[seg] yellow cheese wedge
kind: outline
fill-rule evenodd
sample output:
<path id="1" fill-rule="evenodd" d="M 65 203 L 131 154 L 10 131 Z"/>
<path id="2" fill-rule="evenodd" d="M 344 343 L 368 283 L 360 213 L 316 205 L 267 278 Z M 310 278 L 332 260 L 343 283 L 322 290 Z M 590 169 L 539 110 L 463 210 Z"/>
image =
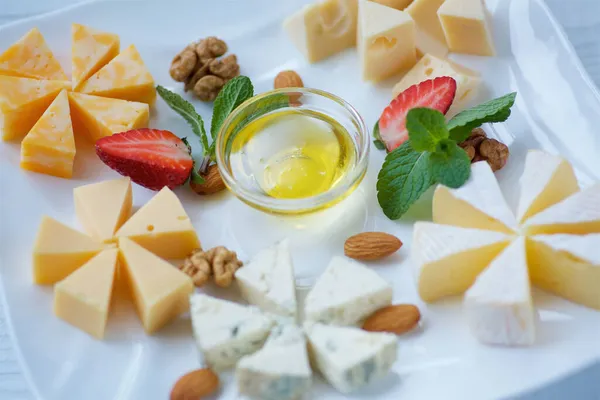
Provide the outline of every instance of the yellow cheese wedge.
<path id="1" fill-rule="evenodd" d="M 67 92 L 63 90 L 48 108 L 21 143 L 21 168 L 32 171 L 65 178 L 71 178 L 76 151 L 70 114 Z"/>
<path id="2" fill-rule="evenodd" d="M 445 0 L 414 0 L 405 10 L 413 19 L 417 27 L 417 48 L 419 55 L 429 53 L 439 57 L 445 57 L 448 52 L 448 48 L 443 30 L 438 17 L 437 12 L 439 8 Z"/>
<path id="3" fill-rule="evenodd" d="M 70 88 L 70 82 L 66 81 L 61 81 L 41 80 L 8 76 L 0 76 L 0 134 L 3 140 L 7 140 L 20 139 L 27 134 L 54 99 L 61 90 Z"/>
<path id="4" fill-rule="evenodd" d="M 79 24 L 74 23 L 72 26 L 72 86 L 73 90 L 77 90 L 81 84 L 119 54 L 120 47 L 120 40 L 118 35 L 99 31 Z"/>
<path id="5" fill-rule="evenodd" d="M 100 241 L 110 241 L 116 232 L 130 216 L 132 207 L 132 190 L 130 178 L 121 178 L 78 187 L 74 189 L 74 200 L 77 217 L 89 235 Z"/>
<path id="6" fill-rule="evenodd" d="M 155 84 L 152 76 L 146 67 L 138 51 L 133 44 L 123 51 L 81 85 L 79 91 L 89 94 L 126 100 L 142 102 L 150 104 L 154 102 L 156 95 Z"/>
<path id="7" fill-rule="evenodd" d="M 62 80 L 68 80 L 59 63 L 47 45 L 41 33 L 37 28 L 33 28 L 5 51 L 0 56 L 0 75 L 7 75 L 25 77 L 39 79 Z"/>
<path id="8" fill-rule="evenodd" d="M 403 10 L 410 5 L 413 0 L 371 0 L 373 1 L 388 7 L 394 8 L 398 10 Z"/>
<path id="9" fill-rule="evenodd" d="M 93 142 L 103 137 L 109 136 L 113 134 L 139 128 L 147 127 L 149 119 L 149 106 L 145 103 L 114 99 L 71 92 L 69 96 L 72 112 L 73 127 L 76 135 L 82 135 L 86 136 Z"/>
<path id="10" fill-rule="evenodd" d="M 38 284 L 51 284 L 63 279 L 81 266 L 103 249 L 103 245 L 90 237 L 75 230 L 49 217 L 44 216 L 38 231 L 33 251 L 33 274 L 34 282 Z"/>
<path id="11" fill-rule="evenodd" d="M 116 236 L 120 238 L 127 237 L 138 243 L 138 244 L 162 258 L 171 259 L 185 258 L 191 251 L 201 247 L 195 230 L 179 199 L 167 186 L 160 190 L 152 199 L 135 213 L 118 231 Z"/>
<path id="12" fill-rule="evenodd" d="M 102 251 L 77 270 L 55 285 L 54 290 L 54 312 L 57 317 L 99 339 L 103 339 L 109 311 L 112 291 L 118 259 L 119 250 L 115 248 Z"/>
<path id="13" fill-rule="evenodd" d="M 493 42 L 483 0 L 446 0 L 439 8 L 437 13 L 442 26 L 449 49 L 453 52 L 484 56 L 493 56 L 495 53 Z"/>
<path id="14" fill-rule="evenodd" d="M 181 314 L 189 310 L 189 297 L 195 288 L 191 278 L 167 262 L 146 250 L 127 238 L 120 238 L 119 243 L 121 261 L 128 286 L 139 316 L 147 333 L 153 333 Z"/>

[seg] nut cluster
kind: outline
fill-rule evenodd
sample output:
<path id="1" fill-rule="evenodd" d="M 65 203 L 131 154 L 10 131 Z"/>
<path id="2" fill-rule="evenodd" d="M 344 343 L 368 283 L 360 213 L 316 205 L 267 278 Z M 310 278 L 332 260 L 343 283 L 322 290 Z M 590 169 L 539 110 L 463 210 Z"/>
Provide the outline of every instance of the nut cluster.
<path id="1" fill-rule="evenodd" d="M 487 161 L 493 171 L 497 171 L 504 167 L 509 157 L 509 150 L 507 146 L 495 139 L 488 138 L 484 130 L 480 128 L 475 128 L 471 133 L 470 137 L 459 145 L 466 151 L 472 163 L 480 161 Z"/>
<path id="2" fill-rule="evenodd" d="M 207 283 L 212 276 L 216 284 L 221 287 L 229 287 L 233 280 L 235 271 L 244 264 L 238 260 L 236 252 L 229 250 L 223 246 L 219 246 L 204 252 L 201 248 L 195 250 L 184 260 L 183 264 L 179 266 L 180 270 L 192 278 L 195 286 L 200 287 Z"/>
<path id="3" fill-rule="evenodd" d="M 170 71 L 170 75 L 176 81 L 185 83 L 185 91 L 192 91 L 196 97 L 203 101 L 213 101 L 227 81 L 239 75 L 240 71 L 236 56 L 232 54 L 224 56 L 228 49 L 226 44 L 223 40 L 212 36 L 190 44 L 178 54 L 174 58 L 171 64 Z"/>

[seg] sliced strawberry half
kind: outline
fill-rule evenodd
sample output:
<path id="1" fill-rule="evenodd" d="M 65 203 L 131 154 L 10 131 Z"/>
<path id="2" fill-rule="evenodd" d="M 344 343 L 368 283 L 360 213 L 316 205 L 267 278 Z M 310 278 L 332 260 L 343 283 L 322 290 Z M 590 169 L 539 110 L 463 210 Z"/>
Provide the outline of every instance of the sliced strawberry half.
<path id="1" fill-rule="evenodd" d="M 414 108 L 423 107 L 435 109 L 445 114 L 452 104 L 456 93 L 456 81 L 451 77 L 440 77 L 433 79 L 424 81 L 418 84 L 411 86 L 399 94 L 384 110 L 379 121 L 379 128 L 381 138 L 389 153 L 408 140 L 408 132 L 406 128 L 406 118 L 408 111 Z"/>
<path id="2" fill-rule="evenodd" d="M 194 163 L 188 147 L 184 141 L 169 131 L 150 129 L 136 129 L 102 138 L 97 141 L 95 146 L 97 155 L 108 166 L 122 175 L 130 177 L 133 182 L 152 190 L 159 190 L 166 186 L 172 189 L 185 183 L 191 172 Z"/>

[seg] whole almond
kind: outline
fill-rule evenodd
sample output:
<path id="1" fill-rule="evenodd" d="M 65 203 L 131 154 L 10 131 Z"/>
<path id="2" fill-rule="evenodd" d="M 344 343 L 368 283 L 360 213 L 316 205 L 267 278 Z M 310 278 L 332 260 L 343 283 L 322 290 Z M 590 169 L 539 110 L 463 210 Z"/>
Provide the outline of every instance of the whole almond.
<path id="1" fill-rule="evenodd" d="M 401 304 L 399 305 L 392 305 L 380 309 L 366 319 L 362 328 L 365 330 L 373 332 L 386 332 L 400 334 L 407 332 L 413 329 L 417 326 L 420 319 L 420 314 L 419 310 L 416 306 L 408 304 Z"/>
<path id="2" fill-rule="evenodd" d="M 209 165 L 207 172 L 200 175 L 204 178 L 205 182 L 201 184 L 197 184 L 190 180 L 190 186 L 195 193 L 202 195 L 207 195 L 216 193 L 225 189 L 226 187 L 221 176 L 217 164 Z"/>
<path id="3" fill-rule="evenodd" d="M 390 255 L 401 249 L 402 243 L 398 238 L 393 235 L 382 232 L 363 232 L 347 239 L 344 246 L 344 254 L 349 257 L 360 260 L 376 260 Z"/>
<path id="4" fill-rule="evenodd" d="M 219 383 L 219 377 L 210 369 L 206 368 L 192 371 L 182 376 L 175 384 L 172 389 L 170 396 L 170 400 L 196 400 L 210 395 L 217 390 Z"/>
<path id="5" fill-rule="evenodd" d="M 277 89 L 286 88 L 303 87 L 303 82 L 300 76 L 296 72 L 291 70 L 282 71 L 275 77 L 274 82 L 274 88 Z"/>

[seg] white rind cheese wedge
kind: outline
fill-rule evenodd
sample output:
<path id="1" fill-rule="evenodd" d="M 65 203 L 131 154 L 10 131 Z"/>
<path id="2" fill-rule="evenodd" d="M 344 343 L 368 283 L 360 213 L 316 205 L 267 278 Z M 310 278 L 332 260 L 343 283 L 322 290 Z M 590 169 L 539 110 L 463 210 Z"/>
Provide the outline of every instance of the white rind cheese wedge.
<path id="1" fill-rule="evenodd" d="M 509 208 L 504 198 L 494 174 L 487 162 L 483 161 L 472 164 L 471 175 L 468 181 L 461 188 L 453 189 L 440 185 L 435 191 L 433 201 L 433 222 L 469 228 L 474 228 L 498 231 L 510 234 L 515 232 L 517 228 L 516 220 L 512 212 Z"/>
<path id="2" fill-rule="evenodd" d="M 506 248 L 512 238 L 502 233 L 491 231 L 456 227 L 420 221 L 415 223 L 413 232 L 412 255 L 418 292 L 421 298 L 427 302 L 432 302 L 446 296 L 462 294 L 471 286 L 480 272 L 484 270 L 495 257 Z"/>
<path id="3" fill-rule="evenodd" d="M 464 303 L 468 322 L 472 332 L 479 341 L 487 344 L 516 346 L 533 344 L 535 340 L 536 324 L 537 317 L 532 303 L 530 283 L 528 272 L 525 237 L 519 237 L 486 268 L 478 277 L 473 285 L 465 294 Z"/>
<path id="4" fill-rule="evenodd" d="M 600 310 L 600 234 L 578 235 L 567 235 L 558 234 L 533 236 L 529 242 L 529 260 L 532 282 L 543 289 L 581 305 Z"/>
<path id="5" fill-rule="evenodd" d="M 392 303 L 392 287 L 375 272 L 363 266 L 359 263 L 337 255 L 331 261 L 328 267 L 319 278 L 305 299 L 305 317 L 307 321 L 330 323 L 336 325 L 352 325 L 357 323 L 379 309 Z"/>
<path id="6" fill-rule="evenodd" d="M 397 358 L 397 339 L 395 335 L 387 333 L 374 333 L 351 327 L 342 327 L 305 323 L 304 328 L 308 339 L 311 358 L 314 365 L 334 388 L 343 393 L 349 393 L 369 384 L 383 377 L 387 374 Z"/>
<path id="7" fill-rule="evenodd" d="M 600 183 L 576 193 L 526 220 L 525 229 L 528 235 L 561 233 L 568 234 L 584 234 L 600 232 Z"/>
<path id="8" fill-rule="evenodd" d="M 461 53 L 484 56 L 493 56 L 495 52 L 487 14 L 483 0 L 445 0 L 443 4 L 438 9 L 437 13 L 443 29 L 448 46 L 451 52 Z"/>
<path id="9" fill-rule="evenodd" d="M 193 294 L 190 298 L 192 324 L 195 337 L 199 351 L 204 355 L 205 362 L 212 368 L 219 370 L 233 366 L 244 356 L 255 352 L 262 347 L 273 325 L 273 320 L 255 307 L 246 306 L 200 294 Z"/>
<path id="10" fill-rule="evenodd" d="M 525 167 L 524 171 L 520 179 L 520 188 L 521 192 L 517 212 L 517 218 L 519 222 L 523 222 L 528 218 L 559 202 L 573 194 L 579 191 L 579 185 L 571 164 L 561 157 L 555 156 L 539 150 L 530 150 L 526 156 Z"/>
<path id="11" fill-rule="evenodd" d="M 274 327 L 263 348 L 255 353 L 244 357 L 238 362 L 236 370 L 236 377 L 239 393 L 254 399 L 267 400 L 294 400 L 299 398 L 310 389 L 312 382 L 311 378 L 312 374 L 308 357 L 306 340 L 302 329 L 292 324 L 285 324 Z"/>
<path id="12" fill-rule="evenodd" d="M 259 307 L 264 311 L 295 319 L 297 314 L 297 308 L 294 273 L 288 240 L 284 240 L 260 252 L 248 263 L 244 267 L 237 270 L 235 274 L 236 280 L 243 296 L 248 302 Z"/>

